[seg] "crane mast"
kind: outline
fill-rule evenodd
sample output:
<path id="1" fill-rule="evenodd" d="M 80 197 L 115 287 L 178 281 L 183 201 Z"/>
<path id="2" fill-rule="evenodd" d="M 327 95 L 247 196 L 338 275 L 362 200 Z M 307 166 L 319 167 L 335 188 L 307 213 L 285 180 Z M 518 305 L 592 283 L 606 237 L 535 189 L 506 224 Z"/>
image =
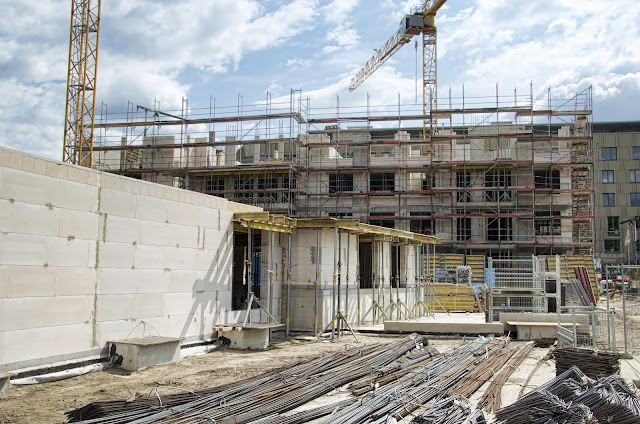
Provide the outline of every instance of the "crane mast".
<path id="1" fill-rule="evenodd" d="M 360 85 L 391 57 L 399 49 L 410 41 L 413 36 L 422 34 L 423 48 L 423 114 L 425 118 L 423 122 L 423 138 L 427 138 L 431 131 L 432 121 L 425 119 L 433 109 L 437 109 L 437 31 L 435 25 L 435 15 L 447 0 L 427 0 L 413 13 L 405 16 L 397 33 L 388 40 L 353 78 L 350 84 L 349 90 L 353 91 Z"/>
<path id="2" fill-rule="evenodd" d="M 100 8 L 101 0 L 72 0 L 66 101 L 63 156 L 62 161 L 91 168 L 92 164 L 94 121 L 95 111 L 95 93 L 97 73 L 99 28 L 100 24 Z"/>

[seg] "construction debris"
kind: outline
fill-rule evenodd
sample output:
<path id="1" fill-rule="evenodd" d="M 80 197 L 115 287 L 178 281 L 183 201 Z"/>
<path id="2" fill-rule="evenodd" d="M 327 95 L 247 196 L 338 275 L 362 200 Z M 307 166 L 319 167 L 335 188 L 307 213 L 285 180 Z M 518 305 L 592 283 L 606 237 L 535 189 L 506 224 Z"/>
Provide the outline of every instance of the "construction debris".
<path id="1" fill-rule="evenodd" d="M 620 354 L 613 352 L 597 352 L 589 349 L 569 348 L 561 348 L 554 351 L 553 356 L 556 361 L 556 375 L 562 374 L 573 366 L 577 366 L 587 376 L 595 379 L 620 373 Z"/>

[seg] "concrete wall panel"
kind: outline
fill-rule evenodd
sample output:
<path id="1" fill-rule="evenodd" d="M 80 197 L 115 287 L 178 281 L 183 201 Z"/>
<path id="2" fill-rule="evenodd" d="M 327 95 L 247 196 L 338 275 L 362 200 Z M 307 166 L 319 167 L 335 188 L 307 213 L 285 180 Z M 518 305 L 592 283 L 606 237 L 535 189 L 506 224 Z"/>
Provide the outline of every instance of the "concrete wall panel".
<path id="1" fill-rule="evenodd" d="M 134 261 L 134 265 L 136 269 L 170 269 L 168 258 L 171 255 L 167 248 L 163 246 L 151 245 L 144 245 L 136 245 L 135 248 L 133 257 Z"/>
<path id="2" fill-rule="evenodd" d="M 16 202 L 13 206 L 13 215 L 11 228 L 11 232 L 25 234 L 35 234 L 43 236 L 58 236 L 59 223 L 59 209 L 43 205 L 38 205 L 20 202 Z"/>
<path id="3" fill-rule="evenodd" d="M 46 327 L 63 325 L 70 325 L 79 323 L 83 323 L 87 324 L 91 322 L 93 306 L 93 301 L 92 296 L 59 296 L 46 298 L 44 302 L 44 324 Z"/>
<path id="4" fill-rule="evenodd" d="M 167 202 L 158 198 L 142 196 L 136 196 L 138 197 L 136 205 L 136 219 L 144 220 L 167 223 L 168 219 L 168 210 Z"/>
<path id="5" fill-rule="evenodd" d="M 136 217 L 136 197 L 132 194 L 105 188 L 102 188 L 100 196 L 101 196 L 100 207 L 101 212 L 107 213 L 109 215 L 132 218 Z"/>
<path id="6" fill-rule="evenodd" d="M 56 208 L 60 208 L 86 212 L 91 212 L 93 208 L 91 201 L 91 186 L 71 181 L 54 181 L 51 185 L 51 204 Z"/>
<path id="7" fill-rule="evenodd" d="M 23 330 L 11 331 L 5 331 L 4 340 L 4 358 L 5 363 L 17 362 L 50 357 L 53 353 L 54 332 L 47 328 L 41 327 Z"/>
<path id="8" fill-rule="evenodd" d="M 197 249 L 198 247 L 199 231 L 198 227 L 182 225 L 170 225 L 171 231 L 171 242 L 177 246 L 181 247 Z"/>
<path id="9" fill-rule="evenodd" d="M 2 305 L 0 312 L 3 323 L 1 329 L 6 331 L 13 330 L 20 330 L 39 327 L 43 327 L 44 321 L 44 297 L 34 297 L 32 298 L 14 298 L 0 299 L 0 305 Z"/>
<path id="10" fill-rule="evenodd" d="M 140 221 L 140 243 L 147 245 L 161 245 L 165 246 L 170 245 L 172 241 L 171 236 L 171 225 L 165 222 L 145 221 Z"/>
<path id="11" fill-rule="evenodd" d="M 143 294 L 137 294 L 133 295 L 132 306 L 132 318 L 137 319 L 145 319 L 153 317 L 160 317 L 164 315 L 164 300 L 165 294 L 161 293 L 145 293 Z"/>
<path id="12" fill-rule="evenodd" d="M 57 268 L 49 268 L 56 273 L 56 281 L 55 296 L 68 296 L 93 295 L 97 279 L 97 271 L 93 268 L 89 267 L 85 268 L 75 267 L 61 267 Z"/>
<path id="13" fill-rule="evenodd" d="M 98 281 L 99 293 L 103 295 L 124 294 L 129 294 L 135 292 L 137 281 L 137 270 L 125 269 L 107 268 L 107 269 L 98 269 Z"/>
<path id="14" fill-rule="evenodd" d="M 14 202 L 7 199 L 0 199 L 0 232 L 9 232 L 12 226 L 13 206 Z"/>
<path id="15" fill-rule="evenodd" d="M 79 239 L 96 240 L 99 235 L 99 223 L 100 217 L 97 213 L 64 209 L 59 209 L 59 216 L 60 219 L 58 236 L 63 238 L 72 237 Z"/>
<path id="16" fill-rule="evenodd" d="M 156 269 L 157 270 L 149 269 L 139 270 L 136 273 L 136 278 L 137 284 L 135 288 L 135 293 L 166 293 L 168 289 L 169 285 L 170 276 L 168 271 Z"/>
<path id="17" fill-rule="evenodd" d="M 132 317 L 132 294 L 122 294 L 120 295 L 102 295 L 98 298 L 97 313 L 96 317 L 98 321 L 109 321 L 127 319 Z"/>
<path id="18" fill-rule="evenodd" d="M 82 324 L 64 325 L 55 327 L 50 329 L 53 334 L 53 351 L 57 354 L 69 354 L 77 352 L 87 351 L 91 347 L 92 335 L 92 328 L 90 323 L 80 323 Z"/>
<path id="19" fill-rule="evenodd" d="M 129 269 L 134 266 L 134 248 L 133 244 L 129 243 L 105 242 L 101 242 L 99 245 L 99 268 L 110 268 Z"/>
<path id="20" fill-rule="evenodd" d="M 87 240 L 77 239 L 56 238 L 51 237 L 46 239 L 47 245 L 46 262 L 48 266 L 65 266 L 85 268 L 95 264 L 95 242 Z"/>
<path id="21" fill-rule="evenodd" d="M 0 198 L 39 205 L 45 205 L 51 202 L 51 179 L 45 176 L 8 168 L 3 168 L 2 185 L 0 188 Z"/>
<path id="22" fill-rule="evenodd" d="M 29 235 L 10 233 L 0 233 L 0 264 L 15 265 L 30 265 L 43 266 L 46 262 L 47 242 L 47 238 L 41 237 L 34 235 Z"/>
<path id="23" fill-rule="evenodd" d="M 7 265 L 0 265 L 0 299 L 8 297 L 9 289 L 9 273 L 10 267 Z"/>
<path id="24" fill-rule="evenodd" d="M 140 224 L 138 220 L 134 218 L 130 218 L 111 215 L 108 215 L 106 219 L 105 241 L 128 243 L 140 243 Z"/>
<path id="25" fill-rule="evenodd" d="M 8 297 L 17 298 L 51 296 L 55 296 L 55 286 L 56 274 L 49 269 L 42 266 L 21 266 L 17 265 L 9 267 L 8 272 Z"/>

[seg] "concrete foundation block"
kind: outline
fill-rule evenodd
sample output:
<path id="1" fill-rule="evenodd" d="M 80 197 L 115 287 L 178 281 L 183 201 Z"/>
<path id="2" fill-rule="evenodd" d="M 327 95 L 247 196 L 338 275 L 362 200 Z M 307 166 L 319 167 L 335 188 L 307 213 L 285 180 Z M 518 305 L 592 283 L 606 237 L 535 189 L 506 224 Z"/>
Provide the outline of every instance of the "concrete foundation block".
<path id="1" fill-rule="evenodd" d="M 156 336 L 152 336 L 142 338 L 117 340 L 109 341 L 108 345 L 110 352 L 115 345 L 115 352 L 123 357 L 122 368 L 128 371 L 136 371 L 144 369 L 150 366 L 180 361 L 180 344 L 182 339 Z"/>
<path id="2" fill-rule="evenodd" d="M 12 373 L 0 373 L 0 399 L 4 399 L 8 398 L 10 383 L 10 378 L 15 375 Z"/>
<path id="3" fill-rule="evenodd" d="M 223 336 L 229 338 L 231 342 L 229 347 L 237 349 L 264 350 L 269 346 L 269 329 L 264 330 L 228 331 L 222 331 Z"/>

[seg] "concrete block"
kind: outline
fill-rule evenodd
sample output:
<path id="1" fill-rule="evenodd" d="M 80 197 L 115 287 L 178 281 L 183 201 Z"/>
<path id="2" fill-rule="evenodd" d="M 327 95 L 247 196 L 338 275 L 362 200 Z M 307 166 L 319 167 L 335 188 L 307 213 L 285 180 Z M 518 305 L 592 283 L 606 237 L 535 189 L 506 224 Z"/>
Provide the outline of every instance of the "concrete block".
<path id="1" fill-rule="evenodd" d="M 133 294 L 132 313 L 132 318 L 137 319 L 144 319 L 154 317 L 159 317 L 164 315 L 164 298 L 165 294 L 161 293 L 146 293 L 142 294 Z"/>
<path id="2" fill-rule="evenodd" d="M 197 221 L 198 212 L 197 208 L 192 205 L 188 204 L 182 204 L 176 201 L 167 201 L 166 204 L 167 205 L 168 219 L 171 224 L 190 225 Z"/>
<path id="3" fill-rule="evenodd" d="M 183 315 L 191 313 L 198 308 L 197 300 L 195 293 L 184 292 L 182 293 L 167 293 L 165 296 L 165 315 L 171 316 L 178 315 Z"/>
<path id="4" fill-rule="evenodd" d="M 22 169 L 23 158 L 25 154 L 21 152 L 13 151 L 14 152 L 9 152 L 9 165 L 11 168 L 18 169 Z"/>
<path id="5" fill-rule="evenodd" d="M 25 265 L 31 265 L 42 266 L 46 263 L 47 239 L 38 236 L 32 235 L 9 233 L 0 233 L 0 264 Z"/>
<path id="6" fill-rule="evenodd" d="M 88 240 L 51 237 L 45 239 L 47 244 L 46 259 L 46 263 L 50 266 L 67 266 L 88 267 L 95 264 L 95 242 Z"/>
<path id="7" fill-rule="evenodd" d="M 140 227 L 140 243 L 146 245 L 151 245 L 168 246 L 172 244 L 171 231 L 171 225 L 164 222 L 142 220 L 138 220 Z"/>
<path id="8" fill-rule="evenodd" d="M 46 327 L 77 324 L 89 324 L 91 321 L 93 306 L 93 295 L 86 295 L 84 296 L 61 296 L 45 298 L 44 303 L 44 322 Z"/>
<path id="9" fill-rule="evenodd" d="M 191 248 L 195 249 L 198 248 L 199 228 L 191 225 L 187 226 L 185 225 L 180 225 L 170 224 L 171 236 L 171 244 L 178 246 L 181 248 Z"/>
<path id="10" fill-rule="evenodd" d="M 56 181 L 51 184 L 51 203 L 54 207 L 89 212 L 92 210 L 91 195 L 91 186 L 86 184 L 82 184 L 72 181 Z M 75 168 L 73 172 L 77 172 Z"/>
<path id="11" fill-rule="evenodd" d="M 0 265 L 0 299 L 8 297 L 9 289 L 9 265 Z"/>
<path id="12" fill-rule="evenodd" d="M 419 331 L 428 334 L 468 334 L 472 335 L 485 334 L 493 334 L 500 335 L 504 333 L 504 325 L 501 323 L 449 323 L 423 322 L 397 321 L 385 321 L 384 326 L 384 331 L 395 331 L 410 332 Z"/>
<path id="13" fill-rule="evenodd" d="M 168 259 L 169 253 L 168 247 L 139 244 L 141 245 L 136 245 L 133 254 L 134 265 L 136 269 L 171 269 Z"/>
<path id="14" fill-rule="evenodd" d="M 45 165 L 45 175 L 49 177 L 66 180 L 67 178 L 67 169 L 68 165 L 64 164 L 65 163 L 56 162 L 48 160 Z"/>
<path id="15" fill-rule="evenodd" d="M 218 267 L 218 263 L 220 259 L 218 258 L 219 254 L 229 253 L 220 248 L 220 251 L 212 250 L 194 250 L 194 254 L 193 269 L 199 271 L 208 271 L 215 272 Z"/>
<path id="16" fill-rule="evenodd" d="M 108 215 L 113 216 L 127 217 L 132 218 L 136 216 L 136 196 L 130 193 L 127 193 L 110 189 L 103 188 L 101 191 L 100 208 L 101 212 L 107 213 Z"/>
<path id="17" fill-rule="evenodd" d="M 137 284 L 136 281 L 139 270 L 111 268 L 102 268 L 98 270 L 98 281 L 99 293 L 107 295 L 116 294 L 126 294 L 135 293 Z"/>
<path id="18" fill-rule="evenodd" d="M 167 290 L 168 293 L 190 293 L 193 289 L 195 283 L 198 278 L 198 273 L 192 270 L 172 270 L 167 273 L 169 277 L 169 284 Z"/>
<path id="19" fill-rule="evenodd" d="M 16 202 L 13 206 L 13 214 L 11 230 L 12 232 L 24 234 L 35 234 L 41 236 L 58 236 L 59 230 L 59 225 L 60 213 L 58 208 L 48 207 L 44 205 L 39 205 L 20 202 Z"/>
<path id="20" fill-rule="evenodd" d="M 10 364 L 16 362 L 50 357 L 53 353 L 54 332 L 47 328 L 40 327 L 23 330 L 11 331 L 5 331 L 4 340 L 4 364 Z"/>
<path id="21" fill-rule="evenodd" d="M 93 295 L 97 279 L 97 270 L 91 267 L 84 268 L 74 267 L 59 267 L 55 268 L 48 268 L 56 274 L 56 281 L 55 296 L 68 296 Z"/>
<path id="22" fill-rule="evenodd" d="M 35 173 L 35 163 L 36 159 L 32 156 L 28 155 L 24 155 L 22 159 L 22 165 L 21 169 L 26 172 Z"/>
<path id="23" fill-rule="evenodd" d="M 210 229 L 204 229 L 200 232 L 203 232 L 205 237 L 204 244 L 204 248 L 210 250 L 218 250 L 225 247 L 229 243 L 228 234 L 227 232 L 215 230 L 208 228 Z"/>
<path id="24" fill-rule="evenodd" d="M 270 340 L 270 330 L 267 328 L 263 329 L 253 329 L 249 330 L 245 329 L 241 331 L 222 331 L 223 336 L 230 339 L 230 348 L 238 349 L 261 350 L 268 348 Z"/>
<path id="25" fill-rule="evenodd" d="M 99 246 L 99 268 L 107 268 L 130 269 L 134 264 L 134 249 L 140 246 L 134 246 L 129 243 L 105 242 L 101 242 Z"/>
<path id="26" fill-rule="evenodd" d="M 181 339 L 155 336 L 141 338 L 109 341 L 109 349 L 114 345 L 117 353 L 123 356 L 122 368 L 128 371 L 138 371 L 153 365 L 156 365 L 175 362 L 179 362 L 180 358 L 180 349 Z"/>
<path id="27" fill-rule="evenodd" d="M 136 269 L 135 277 L 136 285 L 136 293 L 166 293 L 169 285 L 169 275 L 170 271 L 168 271 L 157 269 Z"/>
<path id="28" fill-rule="evenodd" d="M 89 323 L 81 323 L 79 324 L 58 326 L 48 329 L 54 334 L 53 347 L 53 352 L 55 355 L 68 354 L 86 351 L 92 348 L 92 341 L 93 337 L 92 330 L 92 325 Z"/>
<path id="29" fill-rule="evenodd" d="M 0 330 L 8 331 L 11 330 L 22 330 L 31 328 L 42 327 L 44 322 L 44 298 L 39 297 L 37 298 L 12 298 L 0 299 L 0 317 L 3 321 L 0 324 Z"/>
<path id="30" fill-rule="evenodd" d="M 101 219 L 100 215 L 94 212 L 79 211 L 66 209 L 60 209 L 59 212 L 60 217 L 59 226 L 59 232 L 58 236 L 63 238 L 72 237 L 78 239 L 93 240 L 97 240 L 99 236 L 99 223 Z"/>
<path id="31" fill-rule="evenodd" d="M 1 330 L 0 331 L 0 364 L 3 365 L 5 364 L 4 357 L 4 336 L 5 332 Z M 0 155 L 2 154 L 0 151 Z"/>
<path id="32" fill-rule="evenodd" d="M 106 225 L 104 234 L 105 236 L 105 241 L 129 243 L 140 243 L 140 228 L 139 221 L 134 218 L 124 217 L 112 215 L 108 215 L 106 219 Z"/>
<path id="33" fill-rule="evenodd" d="M 196 249 L 168 247 L 164 249 L 165 251 L 165 266 L 171 269 L 193 269 L 194 257 L 197 251 Z"/>
<path id="34" fill-rule="evenodd" d="M 139 196 L 136 205 L 136 218 L 138 219 L 165 223 L 168 219 L 168 207 L 165 201 L 154 197 L 145 197 Z M 151 192 L 154 190 L 150 189 L 150 196 L 152 196 Z"/>
<path id="35" fill-rule="evenodd" d="M 121 295 L 99 295 L 97 305 L 97 320 L 102 322 L 103 321 L 122 320 L 131 318 L 132 306 L 132 295 L 128 294 L 123 294 Z"/>
<path id="36" fill-rule="evenodd" d="M 12 224 L 13 208 L 14 203 L 6 199 L 0 199 L 0 232 L 10 232 Z"/>
<path id="37" fill-rule="evenodd" d="M 41 266 L 26 266 L 17 265 L 13 266 L 9 266 L 8 273 L 8 297 L 15 298 L 53 296 L 55 292 L 56 274 L 52 270 L 47 267 Z"/>

